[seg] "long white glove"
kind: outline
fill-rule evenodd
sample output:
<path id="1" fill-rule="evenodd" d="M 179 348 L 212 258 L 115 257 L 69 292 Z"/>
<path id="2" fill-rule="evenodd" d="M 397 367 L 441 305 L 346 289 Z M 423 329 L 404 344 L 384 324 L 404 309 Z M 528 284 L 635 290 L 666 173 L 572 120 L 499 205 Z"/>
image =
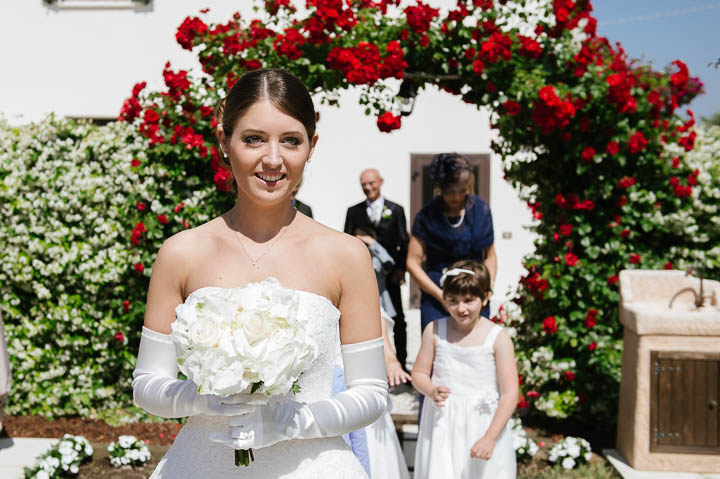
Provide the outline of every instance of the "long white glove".
<path id="1" fill-rule="evenodd" d="M 143 327 L 137 361 L 133 376 L 133 391 L 135 403 L 152 414 L 167 418 L 176 418 L 200 414 L 226 416 L 245 415 L 254 408 L 243 404 L 224 404 L 221 397 L 216 395 L 202 395 L 197 393 L 197 386 L 193 381 L 176 379 L 178 371 L 175 345 L 167 335 Z"/>
<path id="2" fill-rule="evenodd" d="M 215 434 L 211 436 L 211 440 L 223 443 L 235 449 L 263 448 L 284 440 L 295 439 L 307 439 L 337 436 L 362 428 L 374 422 L 386 411 L 388 387 L 386 377 L 383 344 L 383 337 L 355 344 L 341 346 L 347 390 L 330 398 L 307 404 L 296 402 L 272 402 L 267 405 L 257 407 L 258 412 L 249 416 L 229 419 L 230 437 L 226 437 Z"/>

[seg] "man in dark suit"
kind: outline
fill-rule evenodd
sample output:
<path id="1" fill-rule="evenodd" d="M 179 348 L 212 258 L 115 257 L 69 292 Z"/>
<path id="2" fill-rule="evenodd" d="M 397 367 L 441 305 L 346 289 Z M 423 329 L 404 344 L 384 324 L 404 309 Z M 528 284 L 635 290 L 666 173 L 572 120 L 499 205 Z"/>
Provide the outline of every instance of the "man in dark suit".
<path id="1" fill-rule="evenodd" d="M 363 191 L 367 199 L 347 209 L 344 232 L 355 236 L 357 229 L 373 230 L 376 234 L 377 241 L 385 248 L 395 261 L 395 268 L 387 274 L 386 285 L 396 312 L 394 330 L 394 337 L 397 357 L 401 364 L 405 367 L 407 353 L 406 348 L 406 326 L 400 292 L 400 286 L 404 281 L 406 269 L 406 260 L 409 239 L 407 229 L 405 213 L 403 207 L 384 198 L 381 193 L 381 188 L 383 181 L 377 169 L 367 169 L 361 173 L 360 180 Z"/>

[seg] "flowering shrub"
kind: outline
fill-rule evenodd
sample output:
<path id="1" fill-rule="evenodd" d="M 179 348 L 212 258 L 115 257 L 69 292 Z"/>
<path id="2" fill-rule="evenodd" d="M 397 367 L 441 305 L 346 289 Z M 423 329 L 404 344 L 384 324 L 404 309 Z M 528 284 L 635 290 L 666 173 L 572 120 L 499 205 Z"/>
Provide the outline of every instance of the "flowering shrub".
<path id="1" fill-rule="evenodd" d="M 11 414 L 39 413 L 49 417 L 68 415 L 90 416 L 93 410 L 118 408 L 132 404 L 131 379 L 143 315 L 151 259 L 149 249 L 157 250 L 163 239 L 187 223 L 180 213 L 166 200 L 174 194 L 166 185 L 164 165 L 150 165 L 143 152 L 149 143 L 123 122 L 100 127 L 51 117 L 41 122 L 21 127 L 10 127 L 0 119 L 0 212 L 5 219 L 0 226 L 2 268 L 0 272 L 0 297 L 15 382 L 8 409 Z M 210 185 L 185 198 L 182 212 L 195 211 L 206 190 L 215 188 Z"/>
<path id="2" fill-rule="evenodd" d="M 121 435 L 116 442 L 112 442 L 108 445 L 107 450 L 109 454 L 109 459 L 112 466 L 119 467 L 127 465 L 135 467 L 141 467 L 147 464 L 151 458 L 151 454 L 146 444 L 135 437 L 131 435 Z"/>
<path id="3" fill-rule="evenodd" d="M 203 72 L 196 77 L 166 68 L 166 92 L 145 92 L 139 83 L 123 109 L 121 119 L 131 122 L 152 144 L 148 155 L 160 162 L 180 158 L 170 176 L 179 179 L 188 168 L 199 182 L 212 180 L 223 191 L 230 175 L 218 162 L 210 110 L 244 72 L 260 68 L 285 68 L 300 78 L 321 102 L 336 105 L 339 90 L 355 86 L 382 133 L 402 127 L 398 80 L 410 82 L 415 89 L 436 86 L 472 104 L 492 108 L 491 125 L 499 134 L 492 147 L 503 159 L 506 177 L 528 204 L 535 219 L 536 251 L 525 259 L 526 273 L 515 296 L 525 321 L 515 321 L 523 396 L 520 406 L 559 417 L 615 418 L 622 344 L 617 317 L 617 280 L 622 268 L 679 268 L 700 260 L 712 275 L 718 270 L 717 249 L 702 253 L 701 241 L 719 245 L 716 220 L 710 219 L 717 187 L 708 161 L 687 158 L 705 138 L 695 127 L 692 113 L 685 121 L 675 112 L 703 89 L 682 61 L 676 61 L 663 73 L 629 60 L 622 48 L 597 35 L 590 1 L 548 0 L 513 2 L 486 0 L 458 0 L 456 8 L 444 13 L 421 2 L 390 0 L 310 0 L 302 13 L 286 1 L 264 1 L 266 15 L 246 19 L 237 14 L 225 23 L 207 24 L 200 16 L 187 18 L 176 33 L 181 46 L 196 53 Z M 690 231 L 682 229 L 681 217 L 699 214 Z"/>
<path id="4" fill-rule="evenodd" d="M 586 463 L 590 460 L 592 456 L 590 444 L 585 439 L 572 437 L 568 436 L 554 445 L 549 452 L 549 462 L 556 464 L 560 464 L 564 469 L 569 470 L 573 469 L 579 465 Z"/>
<path id="5" fill-rule="evenodd" d="M 522 426 L 521 420 L 518 418 L 511 418 L 510 421 L 511 428 L 513 435 L 513 445 L 516 455 L 517 461 L 528 461 L 532 459 L 538 451 L 539 447 L 534 440 L 528 437 L 526 432 Z"/>
<path id="6" fill-rule="evenodd" d="M 535 251 L 524 259 L 527 273 L 520 283 L 515 300 L 523 319 L 511 319 L 517 339 L 523 397 L 519 406 L 555 416 L 614 419 L 622 344 L 617 318 L 618 272 L 625 268 L 682 268 L 700 262 L 710 276 L 718 273 L 717 169 L 713 164 L 717 134 L 698 131 L 691 113 L 685 121 L 675 112 L 702 90 L 681 60 L 662 73 L 628 60 L 623 49 L 598 36 L 589 0 L 539 0 L 531 2 L 459 0 L 456 8 L 445 13 L 424 4 L 393 0 L 309 0 L 301 13 L 286 0 L 267 0 L 262 18 L 242 19 L 238 13 L 225 23 L 207 24 L 199 15 L 186 19 L 175 34 L 180 46 L 195 53 L 203 70 L 195 75 L 164 65 L 164 90 L 147 92 L 145 82 L 137 83 L 118 116 L 144 139 L 131 139 L 132 148 L 108 143 L 126 152 L 117 172 L 133 179 L 106 182 L 97 188 L 107 193 L 102 213 L 64 213 L 75 184 L 65 178 L 84 153 L 76 136 L 55 133 L 46 141 L 27 128 L 15 133 L 3 127 L 2 152 L 12 160 L 0 166 L 0 177 L 12 186 L 2 190 L 2 210 L 6 218 L 22 218 L 1 230 L 11 273 L 1 272 L 2 308 L 8 312 L 15 366 L 24 379 L 10 409 L 57 414 L 88 413 L 94 404 L 129 403 L 129 376 L 150 266 L 163 238 L 223 211 L 232 204 L 231 173 L 222 166 L 214 134 L 214 107 L 244 72 L 260 68 L 283 67 L 298 76 L 321 101 L 336 106 L 340 89 L 357 87 L 367 114 L 375 115 L 379 131 L 390 132 L 401 127 L 399 80 L 411 82 L 415 90 L 436 86 L 476 106 L 492 108 L 491 126 L 499 132 L 492 149 L 503 159 L 506 178 L 514 185 L 534 216 Z M 20 174 L 35 175 L 47 157 L 66 159 L 58 179 L 48 174 L 31 181 L 20 181 Z M 118 222 L 94 242 L 96 224 L 108 207 Z M 53 247 L 52 253 L 39 256 L 35 265 L 20 244 L 36 249 Z M 97 347 L 100 367 L 90 369 L 90 347 Z M 92 145 L 90 159 L 106 154 L 104 145 Z M 109 394 L 119 376 L 122 394 Z M 64 242 L 56 231 L 69 231 L 70 239 Z M 88 245 L 72 249 L 73 243 L 87 239 Z M 119 131 L 120 125 L 97 131 Z M 101 199 L 86 193 L 94 205 Z"/>
<path id="7" fill-rule="evenodd" d="M 89 461 L 94 451 L 88 440 L 81 436 L 77 436 L 66 434 L 62 439 L 54 442 L 50 449 L 39 456 L 35 465 L 24 469 L 24 477 L 27 479 L 38 479 L 71 478 L 77 477 L 79 470 L 79 466 Z"/>

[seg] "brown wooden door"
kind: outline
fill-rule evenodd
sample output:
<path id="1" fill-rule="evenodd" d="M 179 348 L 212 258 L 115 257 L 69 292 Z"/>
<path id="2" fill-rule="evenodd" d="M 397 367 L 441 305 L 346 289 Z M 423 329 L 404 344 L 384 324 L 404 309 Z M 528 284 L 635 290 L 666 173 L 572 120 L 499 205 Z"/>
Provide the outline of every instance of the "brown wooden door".
<path id="1" fill-rule="evenodd" d="M 434 187 L 429 178 L 429 165 L 436 154 L 411 154 L 411 197 L 409 225 L 412 232 L 412 224 L 415 216 L 422 207 L 435 196 Z M 484 201 L 490 204 L 490 164 L 491 158 L 489 154 L 464 154 L 469 160 L 474 177 L 473 194 L 480 196 Z M 410 291 L 409 308 L 420 308 L 420 289 L 416 282 L 410 277 Z"/>
<path id="2" fill-rule="evenodd" d="M 720 453 L 720 429 L 718 401 L 720 397 L 720 353 L 673 352 L 651 351 L 651 419 L 650 452 L 664 452 L 714 454 Z"/>

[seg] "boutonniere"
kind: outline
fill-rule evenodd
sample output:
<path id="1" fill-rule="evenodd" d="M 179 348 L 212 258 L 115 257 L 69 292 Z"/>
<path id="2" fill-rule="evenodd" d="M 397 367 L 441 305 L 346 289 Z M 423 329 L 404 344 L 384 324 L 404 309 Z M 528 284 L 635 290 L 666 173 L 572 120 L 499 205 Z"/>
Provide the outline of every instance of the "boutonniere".
<path id="1" fill-rule="evenodd" d="M 392 214 L 392 210 L 385 206 L 382 211 L 381 216 L 382 219 L 387 219 L 391 218 Z"/>

